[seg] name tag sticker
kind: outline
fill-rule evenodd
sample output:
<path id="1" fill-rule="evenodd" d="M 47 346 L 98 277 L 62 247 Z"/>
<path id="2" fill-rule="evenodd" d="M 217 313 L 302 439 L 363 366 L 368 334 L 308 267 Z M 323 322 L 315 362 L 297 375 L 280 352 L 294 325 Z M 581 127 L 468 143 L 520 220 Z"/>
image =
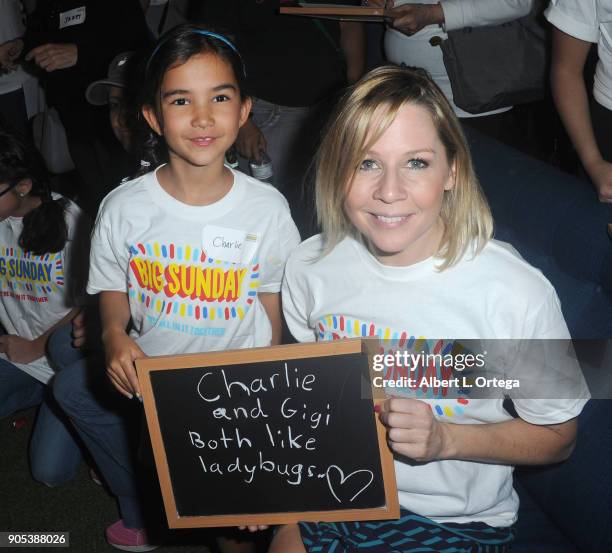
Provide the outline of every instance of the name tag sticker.
<path id="1" fill-rule="evenodd" d="M 86 6 L 82 6 L 65 12 L 60 13 L 59 18 L 59 30 L 67 27 L 81 24 L 85 22 L 86 16 Z"/>
<path id="2" fill-rule="evenodd" d="M 207 225 L 203 230 L 203 236 L 202 240 L 203 248 L 208 257 L 226 262 L 246 264 L 252 259 L 258 245 L 258 236 L 252 233 L 248 233 L 244 231 L 211 225 Z"/>

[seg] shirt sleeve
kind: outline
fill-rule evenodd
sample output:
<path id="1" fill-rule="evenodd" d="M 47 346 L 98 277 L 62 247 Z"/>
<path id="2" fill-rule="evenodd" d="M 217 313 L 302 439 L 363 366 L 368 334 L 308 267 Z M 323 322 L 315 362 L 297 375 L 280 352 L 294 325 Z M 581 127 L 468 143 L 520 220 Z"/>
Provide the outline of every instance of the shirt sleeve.
<path id="1" fill-rule="evenodd" d="M 16 0 L 0 0 L 0 13 L 2 13 L 2 23 L 0 26 L 0 45 L 10 40 L 23 36 L 25 29 L 23 22 L 21 10 L 19 4 Z"/>
<path id="2" fill-rule="evenodd" d="M 121 246 L 120 241 L 117 237 L 119 224 L 115 219 L 108 205 L 103 202 L 92 234 L 91 243 L 89 277 L 87 288 L 87 293 L 96 294 L 103 291 L 114 291 L 127 292 L 127 280 L 129 257 L 127 248 Z"/>
<path id="3" fill-rule="evenodd" d="M 263 293 L 276 293 L 280 292 L 285 266 L 290 255 L 300 242 L 300 238 L 299 233 L 295 224 L 291 217 L 288 208 L 280 217 L 278 228 L 274 242 L 274 247 L 269 248 L 264 255 L 260 272 L 260 286 L 259 291 Z"/>
<path id="4" fill-rule="evenodd" d="M 493 2 L 489 0 L 442 0 L 441 4 L 445 19 L 445 27 L 447 31 L 460 29 L 466 27 L 472 27 L 502 24 L 525 16 L 530 13 L 534 0 L 497 0 Z"/>
<path id="5" fill-rule="evenodd" d="M 550 4 L 544 14 L 547 20 L 554 26 L 563 32 L 577 39 L 593 43 L 597 43 L 599 38 L 599 26 L 597 18 L 596 0 L 551 0 Z"/>
<path id="6" fill-rule="evenodd" d="M 513 389 L 510 395 L 519 416 L 528 422 L 541 425 L 562 423 L 578 415 L 590 397 L 590 393 L 574 351 L 568 330 L 562 314 L 559 301 L 552 286 L 533 315 L 525 323 L 525 339 L 517 340 L 511 361 L 508 365 L 506 378 L 519 380 L 521 387 Z"/>
<path id="7" fill-rule="evenodd" d="M 286 268 L 282 286 L 282 305 L 284 317 L 291 333 L 298 342 L 311 342 L 316 341 L 315 330 L 309 324 L 309 313 L 311 309 L 307 287 L 307 283 L 302 272 L 303 268 L 294 255 L 288 262 Z"/>

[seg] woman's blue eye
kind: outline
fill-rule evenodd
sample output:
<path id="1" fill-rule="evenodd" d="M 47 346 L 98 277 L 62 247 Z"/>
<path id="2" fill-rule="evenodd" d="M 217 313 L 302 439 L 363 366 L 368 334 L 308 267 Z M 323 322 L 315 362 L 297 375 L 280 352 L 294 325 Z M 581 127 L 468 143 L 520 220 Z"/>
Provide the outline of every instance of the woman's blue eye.
<path id="1" fill-rule="evenodd" d="M 415 159 L 410 159 L 408 162 L 408 166 L 412 169 L 424 169 L 428 167 L 429 163 L 426 161 L 420 158 L 413 158 Z"/>
<path id="2" fill-rule="evenodd" d="M 362 161 L 360 165 L 359 170 L 364 171 L 369 171 L 374 170 L 378 168 L 378 165 L 376 161 L 371 159 L 366 159 Z"/>

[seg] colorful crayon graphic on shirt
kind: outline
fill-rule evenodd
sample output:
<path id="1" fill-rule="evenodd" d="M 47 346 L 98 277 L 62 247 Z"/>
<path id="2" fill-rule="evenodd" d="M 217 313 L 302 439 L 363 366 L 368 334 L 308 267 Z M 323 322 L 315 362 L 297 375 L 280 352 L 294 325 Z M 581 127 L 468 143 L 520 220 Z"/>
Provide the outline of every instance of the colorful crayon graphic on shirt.
<path id="1" fill-rule="evenodd" d="M 381 327 L 373 323 L 342 315 L 329 315 L 319 319 L 316 324 L 317 334 L 317 339 L 322 341 L 337 340 L 348 338 L 376 338 L 382 341 L 379 353 L 392 354 L 397 350 L 401 351 L 405 350 L 445 355 L 450 354 L 455 355 L 463 351 L 463 346 L 457 342 L 440 340 L 434 342 L 423 337 L 417 337 L 407 331 L 398 331 L 389 327 Z M 458 391 L 461 397 L 451 400 L 446 398 L 449 389 L 443 387 L 433 388 L 426 386 L 415 387 L 408 389 L 394 389 L 393 393 L 397 395 L 408 395 L 419 399 L 436 400 L 445 400 L 439 403 L 434 401 L 432 406 L 437 416 L 450 418 L 462 415 L 470 402 L 469 398 L 470 388 L 462 388 Z M 412 376 L 415 381 L 427 380 L 433 376 L 440 378 L 448 378 L 453 369 L 435 364 L 417 367 L 414 374 L 410 374 L 410 368 L 403 366 L 396 366 L 386 367 L 381 376 L 385 379 L 396 380 L 405 377 Z M 464 375 L 469 375 L 469 371 L 464 371 Z"/>
<path id="2" fill-rule="evenodd" d="M 242 320 L 256 299 L 259 282 L 259 263 L 255 260 L 249 266 L 212 259 L 203 250 L 186 245 L 182 246 L 171 244 L 146 243 L 131 246 L 130 273 L 129 278 L 129 296 L 143 304 L 157 319 L 170 317 L 175 319 L 186 318 L 195 321 L 227 321 L 233 319 Z M 174 324 L 167 327 L 179 331 L 185 327 Z"/>
<path id="3" fill-rule="evenodd" d="M 39 303 L 45 303 L 49 301 L 49 295 L 60 292 L 60 289 L 64 287 L 64 270 L 61 253 L 51 253 L 39 256 L 29 252 L 25 252 L 20 248 L 0 247 L 0 287 L 2 296 L 15 298 L 20 301 Z"/>

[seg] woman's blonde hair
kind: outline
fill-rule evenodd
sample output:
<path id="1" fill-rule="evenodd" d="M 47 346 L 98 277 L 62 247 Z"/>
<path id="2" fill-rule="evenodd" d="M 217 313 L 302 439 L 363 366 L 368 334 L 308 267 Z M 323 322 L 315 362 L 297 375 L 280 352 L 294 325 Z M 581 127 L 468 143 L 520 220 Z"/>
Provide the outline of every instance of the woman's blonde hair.
<path id="1" fill-rule="evenodd" d="M 370 71 L 353 88 L 349 89 L 339 104 L 329 124 L 317 155 L 315 195 L 318 220 L 325 236 L 327 253 L 348 234 L 360 238 L 343 209 L 352 180 L 368 149 L 378 140 L 391 124 L 399 110 L 406 105 L 417 105 L 427 110 L 446 152 L 448 163 L 455 166 L 455 183 L 452 189 L 445 191 L 440 215 L 445 227 L 440 246 L 435 255 L 443 261 L 437 268 L 443 270 L 455 264 L 471 246 L 475 245 L 474 254 L 481 250 L 491 237 L 493 226 L 491 214 L 473 169 L 471 158 L 461 126 L 444 95 L 424 70 L 391 66 L 383 66 Z"/>

